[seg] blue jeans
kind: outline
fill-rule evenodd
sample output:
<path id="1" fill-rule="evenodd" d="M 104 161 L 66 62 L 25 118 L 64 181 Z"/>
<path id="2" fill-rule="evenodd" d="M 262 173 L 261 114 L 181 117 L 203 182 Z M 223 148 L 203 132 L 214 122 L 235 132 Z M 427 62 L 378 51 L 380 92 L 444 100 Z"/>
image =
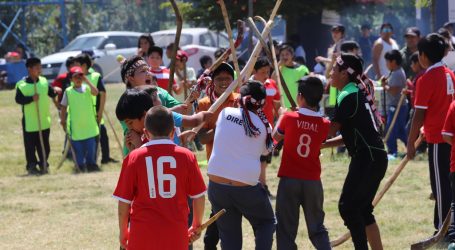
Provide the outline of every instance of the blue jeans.
<path id="1" fill-rule="evenodd" d="M 211 203 L 213 212 L 216 213 L 222 209 L 226 209 L 226 213 L 216 221 L 218 228 L 221 241 L 221 246 L 223 250 L 242 250 L 242 217 L 245 217 L 251 224 L 254 232 L 256 247 L 255 249 L 266 250 L 272 248 L 273 236 L 276 225 L 276 221 L 270 201 L 265 190 L 261 185 L 240 187 L 220 184 L 209 182 L 208 191 L 208 197 Z"/>
<path id="2" fill-rule="evenodd" d="M 408 115 L 408 104 L 403 103 L 398 114 L 396 121 L 393 127 L 389 137 L 386 143 L 388 149 L 388 153 L 396 156 L 397 152 L 397 139 L 400 139 L 406 146 L 408 134 L 407 133 L 406 126 Z M 396 106 L 391 106 L 388 110 L 387 119 L 387 123 L 386 131 L 388 131 L 394 115 L 396 111 Z"/>
<path id="3" fill-rule="evenodd" d="M 96 137 L 92 137 L 94 138 L 90 138 L 83 140 L 76 141 L 72 140 L 71 139 L 72 146 L 74 149 L 76 156 L 76 160 L 77 164 L 80 168 L 85 165 L 95 165 L 96 163 Z"/>

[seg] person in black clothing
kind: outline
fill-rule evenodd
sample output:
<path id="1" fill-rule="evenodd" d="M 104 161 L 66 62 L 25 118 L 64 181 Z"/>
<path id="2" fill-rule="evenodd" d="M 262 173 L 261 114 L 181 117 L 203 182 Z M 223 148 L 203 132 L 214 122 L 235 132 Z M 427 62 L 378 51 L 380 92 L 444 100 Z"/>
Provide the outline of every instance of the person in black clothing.
<path id="1" fill-rule="evenodd" d="M 46 174 L 47 172 L 43 165 L 49 166 L 47 162 L 50 151 L 49 137 L 50 133 L 50 113 L 49 107 L 50 105 L 48 96 L 56 103 L 55 98 L 57 94 L 44 77 L 40 76 L 41 72 L 41 61 L 37 58 L 30 58 L 26 60 L 26 65 L 28 72 L 28 76 L 19 81 L 16 85 L 16 92 L 15 101 L 22 106 L 23 119 L 22 117 L 23 136 L 26 159 L 26 169 L 29 174 Z M 39 133 L 40 128 L 41 129 L 46 159 L 45 159 L 41 145 Z M 37 164 L 41 170 L 36 169 Z M 37 160 L 36 151 L 38 155 L 39 161 Z"/>
<path id="2" fill-rule="evenodd" d="M 210 67 L 213 63 L 211 56 L 205 55 L 199 59 L 201 67 L 201 69 L 197 72 L 196 79 L 200 79 L 199 78 L 206 69 L 210 68 Z"/>
<path id="3" fill-rule="evenodd" d="M 351 233 L 355 249 L 368 249 L 367 238 L 372 249 L 382 249 L 382 244 L 379 229 L 375 221 L 372 203 L 380 183 L 383 178 L 387 168 L 387 153 L 378 131 L 379 127 L 378 115 L 373 102 L 368 101 L 371 97 L 367 91 L 364 83 L 360 80 L 362 76 L 362 60 L 356 55 L 344 53 L 336 58 L 336 62 L 330 74 L 332 86 L 336 87 L 340 92 L 336 101 L 335 112 L 331 120 L 332 121 L 329 136 L 335 136 L 338 131 L 342 134 L 327 141 L 323 147 L 332 147 L 345 144 L 351 158 L 348 173 L 342 191 L 338 206 L 340 214 Z"/>

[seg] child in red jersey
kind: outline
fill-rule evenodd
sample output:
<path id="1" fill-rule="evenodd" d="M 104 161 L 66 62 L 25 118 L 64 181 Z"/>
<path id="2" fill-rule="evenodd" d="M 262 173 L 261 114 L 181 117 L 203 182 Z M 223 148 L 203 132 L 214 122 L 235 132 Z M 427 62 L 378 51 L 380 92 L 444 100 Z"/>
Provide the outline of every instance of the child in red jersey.
<path id="1" fill-rule="evenodd" d="M 119 238 L 121 247 L 129 249 L 156 249 L 165 250 L 188 249 L 189 243 L 197 239 L 200 233 L 198 229 L 202 222 L 204 207 L 206 187 L 197 163 L 197 159 L 191 151 L 176 145 L 171 141 L 174 131 L 174 123 L 172 113 L 162 106 L 155 106 L 147 112 L 145 120 L 145 132 L 150 141 L 140 148 L 133 151 L 124 159 L 122 168 L 117 186 L 113 196 L 119 200 L 118 208 L 120 233 Z M 193 218 L 192 227 L 188 229 L 188 216 L 189 210 L 187 202 L 188 197 L 193 198 Z M 128 233 L 128 221 L 130 217 L 130 227 Z"/>
<path id="2" fill-rule="evenodd" d="M 455 147 L 453 147 L 453 141 L 454 136 L 455 132 L 455 101 L 453 101 L 450 106 L 447 114 L 442 132 L 442 134 L 444 141 L 451 145 L 452 145 L 451 149 L 450 168 L 450 173 L 449 177 L 451 186 L 452 197 L 451 208 L 452 217 L 448 233 L 450 242 L 449 249 L 454 248 L 455 246 L 455 218 L 454 220 L 455 202 L 454 198 L 455 196 Z"/>
<path id="3" fill-rule="evenodd" d="M 319 158 L 321 144 L 326 140 L 329 130 L 330 122 L 318 112 L 318 105 L 323 95 L 323 83 L 316 77 L 305 77 L 299 81 L 297 101 L 300 108 L 295 112 L 289 112 L 282 115 L 273 134 L 273 138 L 278 141 L 284 140 L 284 149 L 278 175 L 280 179 L 278 187 L 276 204 L 277 228 L 277 249 L 298 249 L 295 240 L 299 223 L 299 209 L 301 205 L 304 210 L 305 218 L 311 242 L 316 249 L 331 249 L 327 230 L 324 225 L 323 196 L 323 189 L 320 177 L 321 171 L 321 166 Z"/>
<path id="4" fill-rule="evenodd" d="M 414 105 L 415 109 L 408 138 L 407 149 L 407 155 L 410 159 L 414 158 L 416 150 L 414 144 L 420 132 L 420 129 L 423 125 L 424 129 L 425 140 L 428 144 L 428 156 L 430 175 L 430 181 L 432 192 L 435 196 L 434 219 L 434 227 L 437 232 L 442 227 L 443 221 L 449 210 L 452 199 L 450 189 L 450 185 L 449 174 L 451 145 L 446 143 L 441 134 L 446 116 L 455 93 L 454 87 L 455 77 L 452 71 L 441 61 L 445 54 L 447 44 L 442 36 L 434 33 L 428 35 L 420 40 L 418 44 L 419 56 L 419 62 L 426 70 L 417 82 Z"/>
<path id="5" fill-rule="evenodd" d="M 162 62 L 163 51 L 160 47 L 154 46 L 153 46 L 149 49 L 149 53 L 147 58 L 147 62 L 151 68 L 150 71 L 156 78 L 157 80 L 157 85 L 161 88 L 167 90 L 168 88 L 169 80 L 169 76 L 170 72 L 168 68 L 161 66 Z M 181 94 L 181 89 L 174 79 L 173 87 L 173 91 L 177 94 Z"/>

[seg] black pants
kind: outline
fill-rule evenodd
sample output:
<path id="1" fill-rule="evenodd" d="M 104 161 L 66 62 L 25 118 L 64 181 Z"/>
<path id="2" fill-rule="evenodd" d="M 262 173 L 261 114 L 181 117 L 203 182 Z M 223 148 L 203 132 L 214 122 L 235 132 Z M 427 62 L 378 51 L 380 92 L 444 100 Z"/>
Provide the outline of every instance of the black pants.
<path id="1" fill-rule="evenodd" d="M 452 197 L 451 208 L 451 220 L 450 225 L 448 230 L 448 234 L 450 242 L 455 242 L 455 173 L 451 172 L 450 175 L 451 193 Z"/>
<path id="2" fill-rule="evenodd" d="M 43 155 L 39 136 L 39 132 L 26 132 L 23 126 L 23 134 L 25 153 L 27 165 L 26 164 L 26 169 L 29 170 L 36 167 L 37 163 L 42 170 L 45 162 L 48 167 L 48 162 L 47 162 L 50 152 L 50 146 L 49 141 L 50 129 L 42 130 L 43 142 L 46 155 L 46 160 Z M 36 151 L 37 152 L 39 160 L 38 162 L 36 155 Z"/>
<path id="3" fill-rule="evenodd" d="M 362 150 L 365 152 L 358 152 L 351 160 L 348 173 L 344 184 L 338 206 L 340 214 L 345 224 L 350 231 L 355 249 L 368 250 L 367 238 L 365 228 L 370 225 L 375 223 L 372 202 L 375 196 L 381 181 L 385 174 L 388 164 L 386 151 L 382 150 L 370 149 L 372 150 Z"/>
<path id="4" fill-rule="evenodd" d="M 450 162 L 450 158 L 451 146 L 446 143 L 433 144 L 429 143 L 429 164 L 430 178 L 431 190 L 435 197 L 434 216 L 434 226 L 437 231 L 443 225 L 443 221 L 449 210 L 452 199 L 451 194 L 451 190 L 449 176 Z"/>
<path id="5" fill-rule="evenodd" d="M 100 140 L 101 151 L 102 161 L 108 161 L 110 158 L 109 143 L 109 139 L 108 137 L 106 128 L 104 124 L 101 124 L 100 127 L 100 137 L 99 142 Z"/>
<path id="6" fill-rule="evenodd" d="M 219 233 L 218 228 L 216 223 L 212 223 L 211 225 L 207 227 L 206 232 L 204 236 L 204 250 L 215 250 L 217 249 L 217 245 L 219 241 Z M 210 217 L 214 216 L 215 214 L 212 208 L 210 215 Z"/>

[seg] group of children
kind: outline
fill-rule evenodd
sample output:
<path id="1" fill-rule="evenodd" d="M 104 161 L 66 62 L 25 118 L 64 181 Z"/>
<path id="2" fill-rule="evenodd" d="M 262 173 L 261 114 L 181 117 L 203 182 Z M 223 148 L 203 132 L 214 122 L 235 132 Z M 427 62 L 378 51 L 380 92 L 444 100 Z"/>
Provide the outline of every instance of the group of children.
<path id="1" fill-rule="evenodd" d="M 22 105 L 23 115 L 23 133 L 26 158 L 26 169 L 29 174 L 45 174 L 49 170 L 43 166 L 48 166 L 47 160 L 50 152 L 49 140 L 51 119 L 50 114 L 50 100 L 52 100 L 59 111 L 60 122 L 67 135 L 65 140 L 73 154 L 69 154 L 77 164 L 76 172 L 97 171 L 101 170 L 96 162 L 97 147 L 101 147 L 102 156 L 101 163 L 118 162 L 109 155 L 109 144 L 106 129 L 104 125 L 103 115 L 106 98 L 104 83 L 100 74 L 92 69 L 92 60 L 89 53 L 83 53 L 75 57 L 69 57 L 66 62 L 67 72 L 58 76 L 50 86 L 47 79 L 41 76 L 41 60 L 33 57 L 26 60 L 26 65 L 29 75 L 16 84 L 16 102 Z M 41 148 L 41 139 L 44 146 L 44 152 Z M 38 153 L 39 161 L 35 157 Z"/>

